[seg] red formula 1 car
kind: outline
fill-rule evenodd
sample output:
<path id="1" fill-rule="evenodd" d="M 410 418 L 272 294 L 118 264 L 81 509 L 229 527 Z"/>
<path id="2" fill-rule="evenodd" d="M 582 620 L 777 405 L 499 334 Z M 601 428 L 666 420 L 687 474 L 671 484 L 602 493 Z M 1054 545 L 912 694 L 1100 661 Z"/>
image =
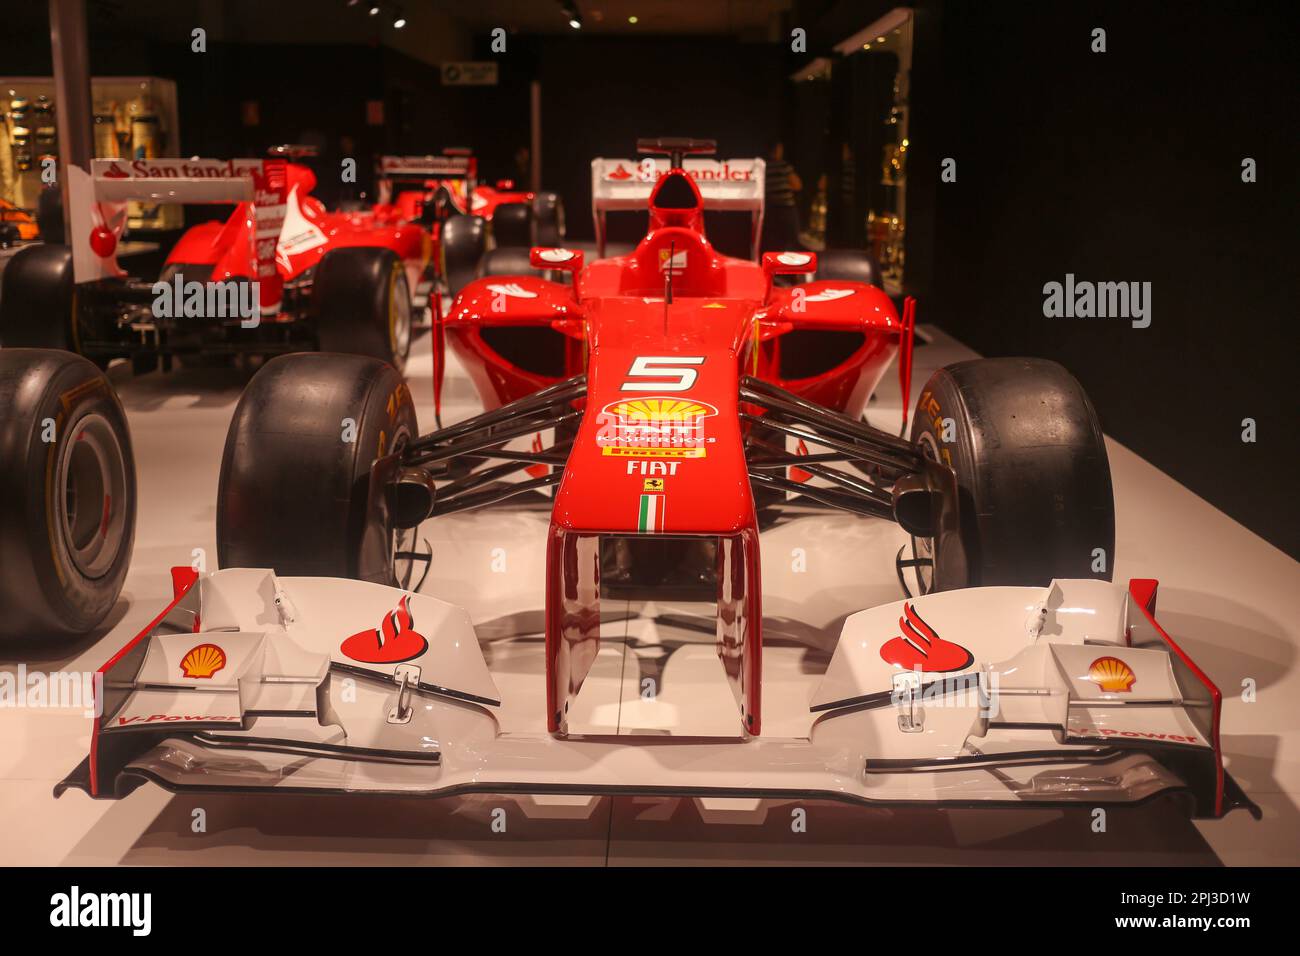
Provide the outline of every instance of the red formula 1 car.
<path id="1" fill-rule="evenodd" d="M 286 158 L 303 152 L 284 146 L 264 160 L 157 159 L 151 160 L 93 160 L 91 172 L 69 169 L 70 246 L 40 245 L 19 252 L 4 272 L 0 309 L 0 342 L 7 346 L 70 348 L 102 364 L 116 357 L 129 357 L 139 371 L 180 354 L 276 353 L 320 349 L 368 355 L 402 366 L 410 348 L 413 291 L 428 269 L 432 250 L 429 232 L 416 223 L 385 215 L 328 212 L 311 194 L 316 179 L 309 168 Z M 169 255 L 157 281 L 132 278 L 116 262 L 125 226 L 128 200 L 158 203 L 234 203 L 227 220 L 201 223 L 186 231 Z"/>
<path id="2" fill-rule="evenodd" d="M 298 355 L 275 358 L 256 374 L 235 411 L 221 468 L 217 521 L 220 572 L 174 571 L 176 601 L 102 668 L 106 695 L 87 759 L 64 783 L 119 797 L 138 784 L 259 791 L 618 793 L 757 797 L 820 796 L 857 802 L 1004 805 L 1131 803 L 1164 793 L 1190 794 L 1195 813 L 1217 816 L 1246 801 L 1221 764 L 1219 691 L 1156 622 L 1154 581 L 1116 587 L 1092 572 L 1095 549 L 1114 550 L 1113 502 L 1103 434 L 1079 384 L 1057 364 L 1023 359 L 976 360 L 940 369 L 925 387 L 909 441 L 864 423 L 861 412 L 893 359 L 907 370 L 913 323 L 874 285 L 824 275 L 811 252 L 766 253 L 759 262 L 719 255 L 702 230 L 709 204 L 757 202 L 762 181 L 692 179 L 683 157 L 710 144 L 660 139 L 642 147 L 670 152 L 666 171 L 648 187 L 649 230 L 632 254 L 590 262 L 566 247 L 533 248 L 532 265 L 569 275 L 570 284 L 530 275 L 479 278 L 459 295 L 445 324 L 489 411 L 420 436 L 406 384 L 388 364 L 357 356 Z M 513 647 L 470 625 L 471 568 L 445 567 L 443 599 L 411 587 L 409 533 L 425 521 L 506 502 L 519 511 L 489 535 L 496 543 L 532 509 L 544 514 L 544 608 L 486 607 Z M 649 624 L 669 626 L 679 602 L 695 609 L 683 622 L 695 644 L 662 645 L 651 704 L 677 715 L 668 729 L 643 723 L 642 680 L 600 712 L 583 689 L 608 685 L 609 670 L 595 667 L 610 627 L 624 627 L 624 653 L 641 661 L 642 639 L 631 632 L 633 603 L 659 608 Z M 812 581 L 781 606 L 782 552 L 760 566 L 760 539 L 830 511 L 806 546 L 840 547 L 852 610 L 812 623 L 833 592 Z M 895 559 L 900 598 L 859 610 L 872 569 L 848 516 L 887 519 L 864 523 L 906 542 Z M 719 704 L 727 723 L 694 730 L 680 715 Z M 783 643 L 804 649 L 773 688 L 763 661 L 779 662 Z M 812 281 L 782 289 L 772 281 L 781 274 L 812 275 Z"/>
<path id="3" fill-rule="evenodd" d="M 527 267 L 527 249 L 534 245 L 559 245 L 564 239 L 563 204 L 556 193 L 517 190 L 512 180 L 499 180 L 494 186 L 478 182 L 477 160 L 465 149 L 448 149 L 440 156 L 382 156 L 377 167 L 377 204 L 370 208 L 375 214 L 399 220 L 420 222 L 431 231 L 441 288 L 453 295 L 482 273 L 495 274 Z M 366 209 L 363 203 L 349 200 L 341 209 Z"/>

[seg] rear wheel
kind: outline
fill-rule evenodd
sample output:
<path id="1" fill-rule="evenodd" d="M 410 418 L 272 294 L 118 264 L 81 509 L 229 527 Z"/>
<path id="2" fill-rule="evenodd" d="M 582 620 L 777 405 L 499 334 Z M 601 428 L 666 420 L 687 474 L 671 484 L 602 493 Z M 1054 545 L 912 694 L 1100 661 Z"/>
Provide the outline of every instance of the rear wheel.
<path id="1" fill-rule="evenodd" d="M 332 250 L 322 259 L 315 276 L 312 290 L 318 344 L 322 351 L 347 353 L 372 357 L 388 363 L 401 371 L 409 354 L 412 325 L 411 296 L 402 262 L 389 249 L 357 247 Z"/>
<path id="2" fill-rule="evenodd" d="M 129 433 L 123 410 L 107 378 L 90 361 L 67 352 L 30 349 L 1 349 L 0 358 L 0 488 L 0 609 L 0 637 L 41 636 L 60 638 L 88 633 L 110 612 L 120 594 L 132 552 L 135 521 L 135 476 Z"/>
<path id="3" fill-rule="evenodd" d="M 365 356 L 319 353 L 298 353 L 273 358 L 254 376 L 241 397 L 229 429 L 220 473 L 217 519 L 218 558 L 222 567 L 270 567 L 280 574 L 349 577 L 392 585 L 402 583 L 394 559 L 397 540 L 392 528 L 375 526 L 367 510 L 370 467 L 375 459 L 400 450 L 418 431 L 410 390 L 393 366 Z"/>
<path id="4" fill-rule="evenodd" d="M 866 251 L 851 249 L 828 249 L 818 254 L 817 268 L 811 279 L 815 281 L 820 280 L 849 281 L 873 285 L 879 288 L 883 288 L 879 263 Z"/>
<path id="5" fill-rule="evenodd" d="M 1060 364 L 1040 359 L 1000 358 L 963 362 L 938 370 L 924 387 L 910 435 L 927 456 L 952 468 L 957 478 L 961 530 L 968 580 L 947 579 L 943 568 L 962 568 L 963 562 L 934 561 L 935 573 L 923 564 L 917 568 L 916 589 L 922 592 L 968 586 L 1016 585 L 1041 587 L 1055 578 L 1110 578 L 1114 560 L 1114 507 L 1107 453 L 1095 411 L 1079 383 Z M 931 540 L 914 541 L 917 559 L 937 559 Z"/>
<path id="6" fill-rule="evenodd" d="M 75 344 L 73 336 L 74 286 L 71 249 L 67 246 L 40 244 L 17 251 L 0 274 L 0 346 L 72 350 Z"/>
<path id="7" fill-rule="evenodd" d="M 488 230 L 486 220 L 479 216 L 455 215 L 448 218 L 441 224 L 439 234 L 440 270 L 450 295 L 454 297 L 470 282 L 476 278 L 481 260 L 488 248 Z"/>
<path id="8" fill-rule="evenodd" d="M 491 228 L 494 244 L 500 247 L 517 247 L 528 248 L 533 245 L 533 230 L 532 207 L 529 203 L 514 202 L 498 205 L 493 214 Z"/>
<path id="9" fill-rule="evenodd" d="M 565 235 L 565 227 L 563 203 L 558 194 L 553 192 L 540 192 L 535 195 L 532 204 L 536 235 L 536 246 L 558 246 L 563 244 Z"/>

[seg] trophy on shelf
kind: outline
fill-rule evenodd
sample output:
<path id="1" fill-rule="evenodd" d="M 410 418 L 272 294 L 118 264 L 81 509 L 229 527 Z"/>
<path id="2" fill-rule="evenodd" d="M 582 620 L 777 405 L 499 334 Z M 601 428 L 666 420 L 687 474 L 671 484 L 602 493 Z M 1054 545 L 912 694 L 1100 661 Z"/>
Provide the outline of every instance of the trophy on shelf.
<path id="1" fill-rule="evenodd" d="M 146 92 L 128 103 L 130 143 L 130 156 L 134 159 L 154 159 L 162 155 L 163 141 L 160 119 L 154 111 Z"/>
<path id="2" fill-rule="evenodd" d="M 121 158 L 120 144 L 116 132 L 116 124 L 113 114 L 114 104 L 110 104 L 105 108 L 97 108 L 93 118 L 93 145 L 94 153 L 97 158 Z"/>
<path id="3" fill-rule="evenodd" d="M 47 96 L 40 95 L 33 106 L 32 113 L 32 124 L 34 144 L 39 163 L 43 164 L 46 159 L 56 159 L 57 147 L 57 135 L 54 114 L 54 106 Z"/>
<path id="4" fill-rule="evenodd" d="M 31 138 L 31 127 L 30 104 L 26 97 L 16 94 L 10 102 L 10 107 L 8 116 L 10 127 L 10 142 L 15 170 L 19 172 L 27 172 L 32 168 L 33 162 Z"/>

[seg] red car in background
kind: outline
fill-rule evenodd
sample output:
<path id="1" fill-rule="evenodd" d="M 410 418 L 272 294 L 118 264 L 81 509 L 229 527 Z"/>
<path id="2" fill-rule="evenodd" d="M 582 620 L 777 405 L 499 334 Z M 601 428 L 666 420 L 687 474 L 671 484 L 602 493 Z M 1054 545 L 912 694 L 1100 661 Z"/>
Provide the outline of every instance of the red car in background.
<path id="1" fill-rule="evenodd" d="M 376 170 L 377 202 L 369 206 L 362 200 L 350 200 L 340 204 L 340 211 L 367 212 L 387 221 L 417 221 L 431 232 L 440 291 L 453 295 L 483 272 L 485 258 L 495 249 L 514 249 L 519 254 L 499 258 L 498 270 L 507 257 L 513 266 L 527 265 L 527 249 L 533 245 L 558 245 L 564 238 L 563 202 L 554 192 L 517 190 L 513 180 L 503 179 L 492 185 L 478 182 L 478 160 L 466 149 L 447 149 L 442 155 L 406 156 L 387 155 L 380 158 Z"/>
<path id="2" fill-rule="evenodd" d="M 414 290 L 429 271 L 433 252 L 430 232 L 418 223 L 384 212 L 330 212 L 311 194 L 317 181 L 311 169 L 290 159 L 310 154 L 306 149 L 279 146 L 268 159 L 94 159 L 90 172 L 69 169 L 70 245 L 39 245 L 18 252 L 5 270 L 0 305 L 0 342 L 4 345 L 72 349 L 103 365 L 118 357 L 130 358 L 138 372 L 169 363 L 175 355 L 215 356 L 239 353 L 269 354 L 316 349 L 375 356 L 402 368 L 410 348 Z M 129 276 L 116 261 L 130 202 L 235 204 L 228 218 L 194 225 L 180 237 L 156 282 Z"/>

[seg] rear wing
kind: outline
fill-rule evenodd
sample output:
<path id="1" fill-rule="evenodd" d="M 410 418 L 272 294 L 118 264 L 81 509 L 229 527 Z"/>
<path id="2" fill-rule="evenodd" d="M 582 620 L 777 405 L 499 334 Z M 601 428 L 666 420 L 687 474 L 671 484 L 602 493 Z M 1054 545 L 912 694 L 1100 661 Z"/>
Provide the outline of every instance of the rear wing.
<path id="1" fill-rule="evenodd" d="M 462 194 L 453 198 L 458 200 L 471 194 L 477 183 L 477 161 L 475 157 L 465 154 L 444 154 L 446 155 L 404 156 L 386 155 L 380 157 L 376 167 L 377 179 L 377 199 L 380 204 L 392 203 L 394 182 L 422 182 L 429 179 L 449 180 L 456 182 L 456 189 L 448 182 L 449 191 Z"/>
<path id="2" fill-rule="evenodd" d="M 719 160 L 707 158 L 685 158 L 682 169 L 693 179 L 701 194 L 706 210 L 750 212 L 752 220 L 752 254 L 757 258 L 763 216 L 765 188 L 765 162 L 762 158 Z M 611 211 L 637 211 L 646 209 L 655 183 L 670 170 L 669 159 L 645 157 L 640 160 L 596 158 L 592 162 L 592 206 L 599 257 L 604 255 L 606 214 Z"/>
<path id="3" fill-rule="evenodd" d="M 126 275 L 118 264 L 116 253 L 126 222 L 128 201 L 193 204 L 252 202 L 256 216 L 246 224 L 250 232 L 249 248 L 256 250 L 258 280 L 262 283 L 262 297 L 279 300 L 279 279 L 274 258 L 286 211 L 286 161 L 282 159 L 195 159 L 92 160 L 89 173 L 73 165 L 68 168 L 69 200 L 74 279 L 77 284 Z"/>

